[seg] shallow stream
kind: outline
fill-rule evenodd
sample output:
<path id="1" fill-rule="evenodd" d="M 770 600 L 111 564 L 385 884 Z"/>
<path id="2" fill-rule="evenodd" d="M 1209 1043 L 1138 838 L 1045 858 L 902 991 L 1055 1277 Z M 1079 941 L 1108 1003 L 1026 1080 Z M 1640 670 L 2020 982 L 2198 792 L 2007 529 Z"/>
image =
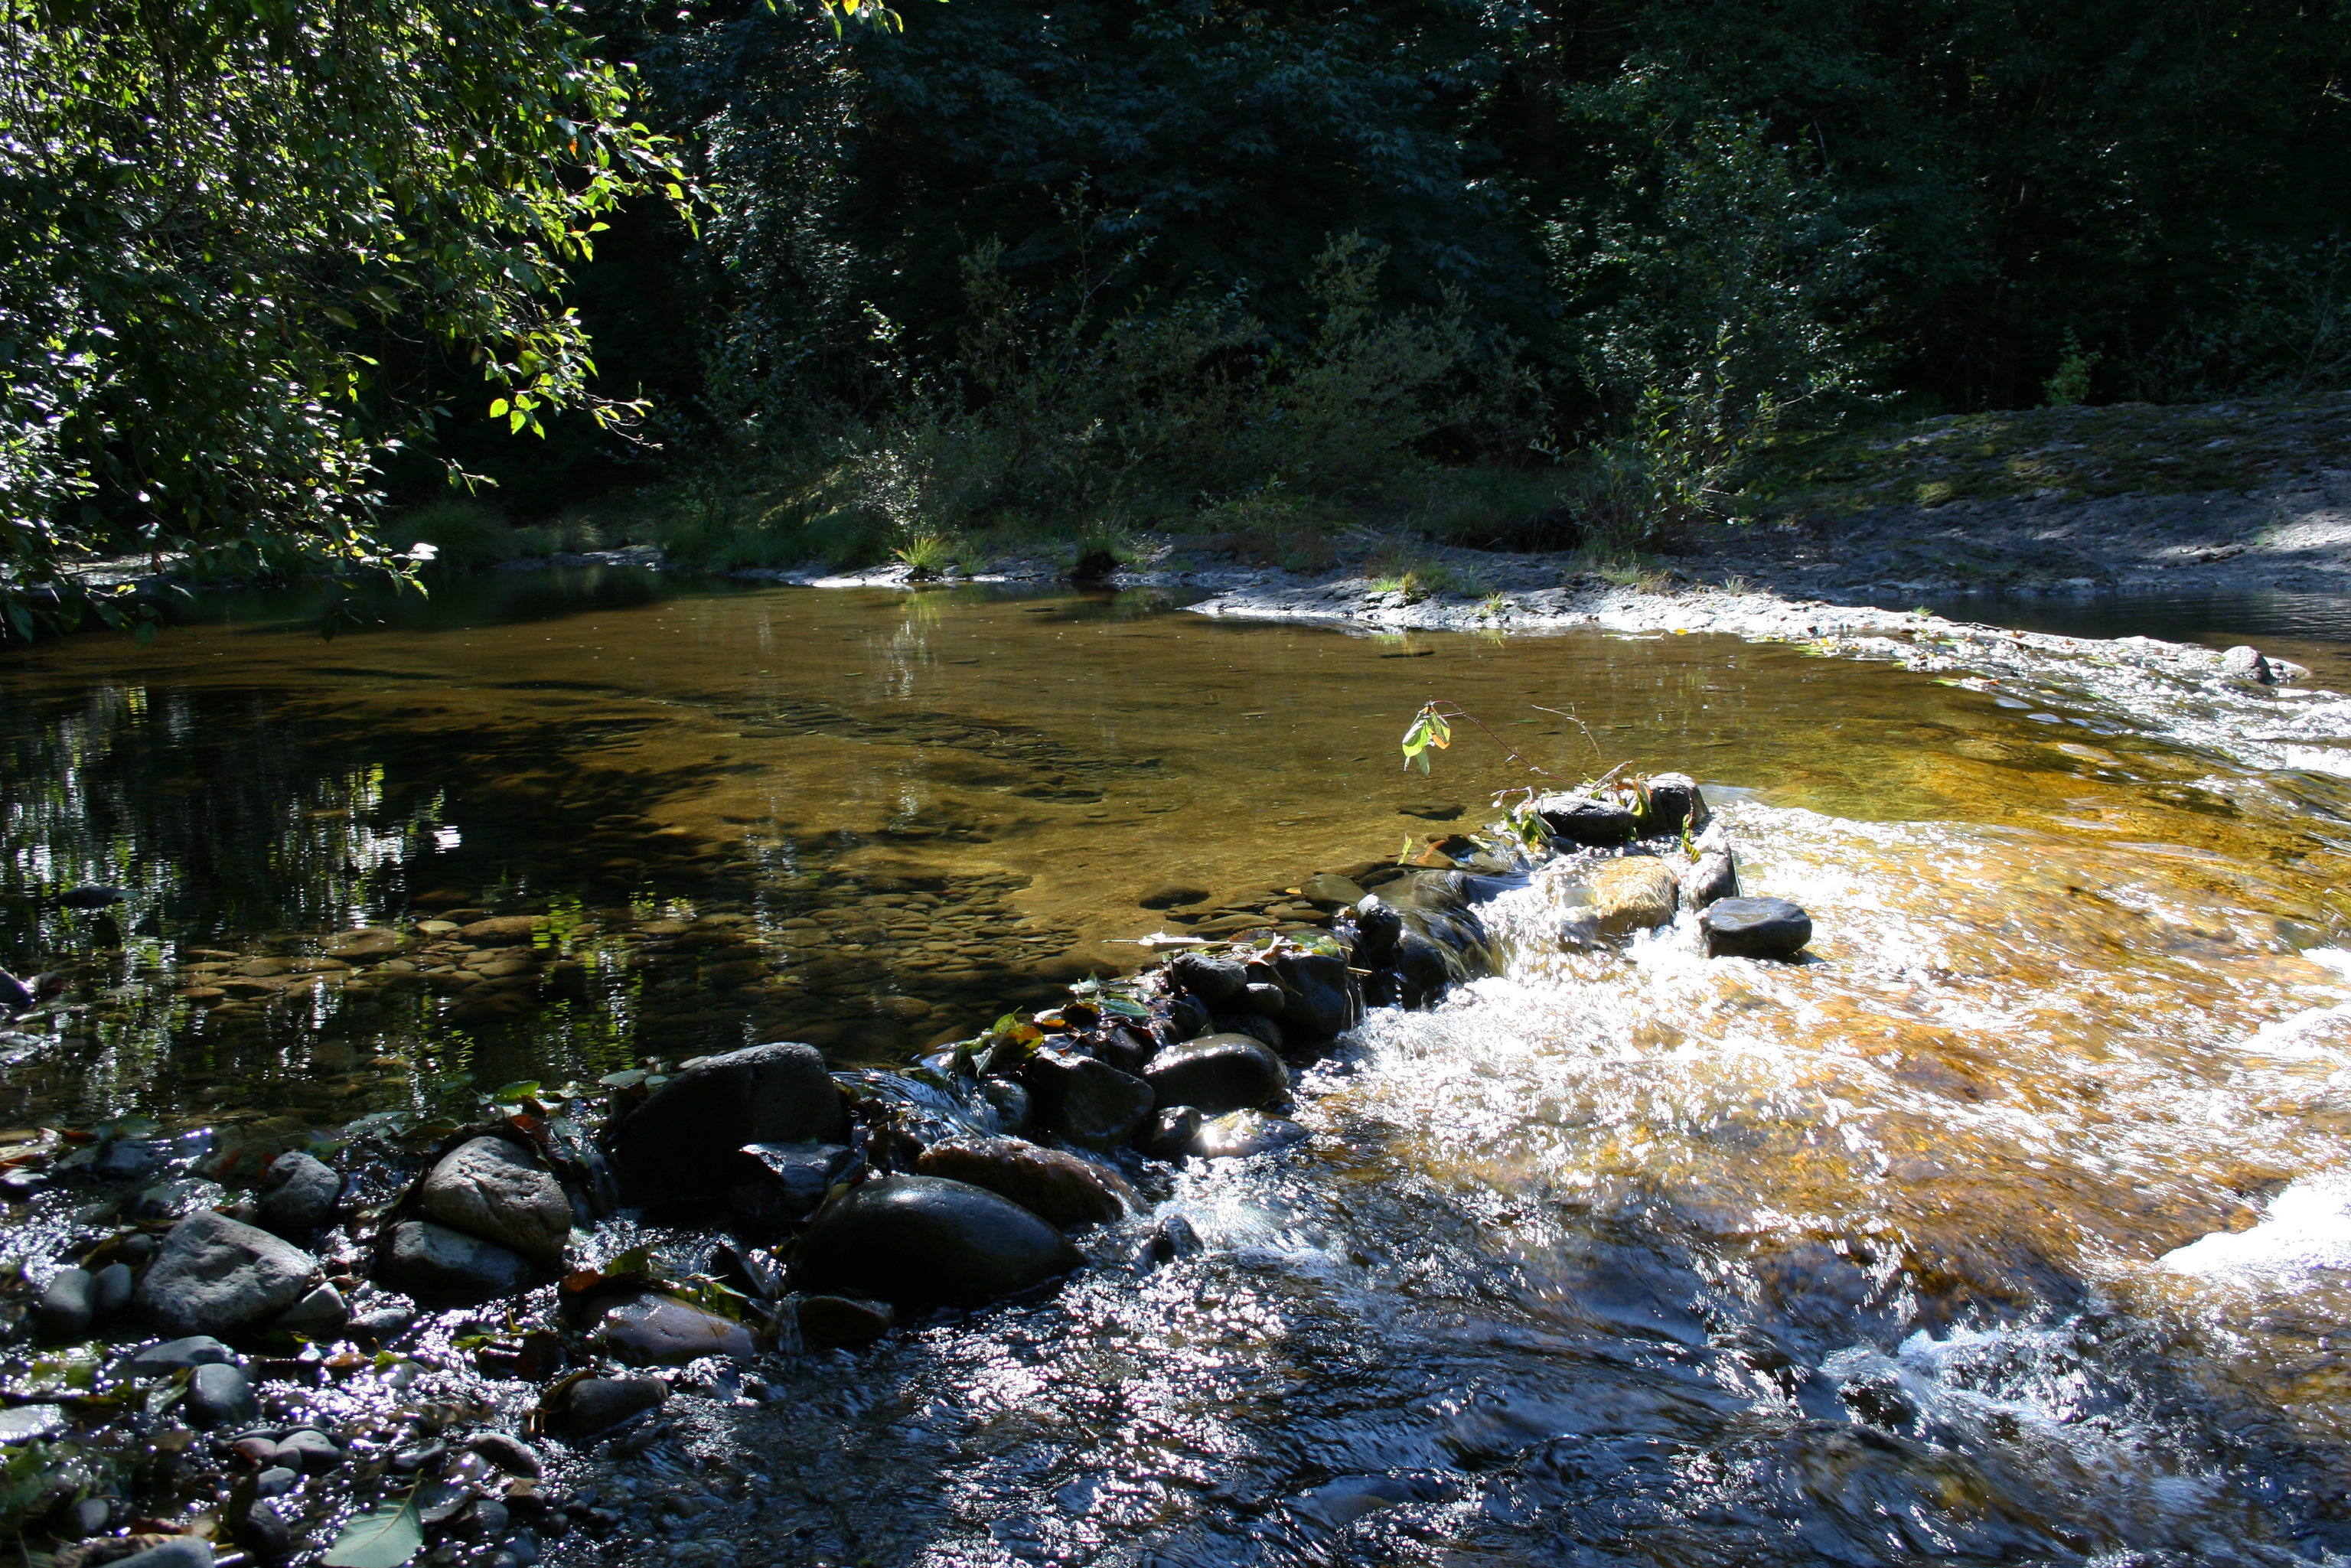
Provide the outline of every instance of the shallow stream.
<path id="1" fill-rule="evenodd" d="M 238 602 L 151 649 L 79 639 L 0 665 L 0 967 L 60 974 L 59 998 L 5 1040 L 0 1139 L 138 1115 L 176 1128 L 465 1115 L 506 1080 L 559 1082 L 777 1037 L 814 1041 L 841 1064 L 891 1061 L 1145 956 L 1136 937 L 1310 920 L 1289 891 L 1483 821 L 1490 791 L 1525 780 L 1500 742 L 1571 778 L 1622 764 L 1695 774 L 1729 823 L 1747 889 L 1800 900 L 1819 933 L 1803 965 L 1704 960 L 1686 928 L 1608 954 L 1558 954 L 1526 894 L 1489 912 L 1516 942 L 1510 969 L 1421 1014 L 1381 1013 L 1301 1084 L 1301 1147 L 1184 1169 L 1168 1200 L 1207 1243 L 1199 1256 L 1138 1273 L 1134 1230 L 1095 1239 L 1100 1262 L 1047 1302 L 938 1321 L 865 1353 L 801 1357 L 680 1395 L 668 1438 L 568 1472 L 632 1521 L 609 1541 L 552 1543 L 555 1561 L 1627 1563 L 2287 1563 L 2351 1554 L 2351 779 L 2233 761 L 2225 733 L 2163 733 L 2091 705 L 2065 712 L 1896 669 L 1711 636 L 1389 637 L 1208 621 L 1144 599 L 708 588 L 612 573 L 484 580 L 327 644 L 281 605 Z M 1431 695 L 1476 713 L 1428 779 L 1398 770 L 1395 738 Z M 327 957 L 334 932 L 438 922 L 399 969 Z M 536 948 L 460 929 L 520 913 L 554 915 Z M 97 915 L 49 902 L 89 882 L 130 894 Z"/>

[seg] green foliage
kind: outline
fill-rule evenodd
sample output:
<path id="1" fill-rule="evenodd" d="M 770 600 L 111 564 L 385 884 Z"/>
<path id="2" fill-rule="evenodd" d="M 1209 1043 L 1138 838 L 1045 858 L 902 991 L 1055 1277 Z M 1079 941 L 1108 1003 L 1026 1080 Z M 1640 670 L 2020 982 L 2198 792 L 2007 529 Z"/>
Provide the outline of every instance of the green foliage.
<path id="1" fill-rule="evenodd" d="M 2104 356 L 2100 353 L 2084 350 L 2071 329 L 2065 334 L 2064 350 L 2055 371 L 2043 385 L 2044 406 L 2054 408 L 2070 407 L 2087 402 L 2090 393 L 2092 373 Z"/>
<path id="2" fill-rule="evenodd" d="M 428 570 L 468 570 L 521 555 L 549 554 L 552 540 L 524 537 L 534 530 L 514 530 L 496 509 L 475 498 L 453 497 L 408 510 L 392 518 L 381 532 L 384 547 Z"/>
<path id="3" fill-rule="evenodd" d="M 2208 308 L 2191 309 L 2129 367 L 2129 378 L 2140 396 L 2161 402 L 2206 402 L 2242 393 L 2292 396 L 2351 390 L 2351 235 L 2337 233 L 2306 246 L 2252 242 L 2230 248 L 2233 270 Z"/>
<path id="4" fill-rule="evenodd" d="M 117 0 L 0 0 L 0 600 L 21 624 L 27 607 L 51 601 L 65 620 L 87 607 L 120 621 L 121 606 L 88 594 L 66 570 L 74 560 L 111 551 L 256 552 L 320 578 L 391 566 L 371 530 L 377 462 L 430 430 L 438 411 L 408 395 L 421 352 L 467 359 L 487 413 L 515 431 L 540 429 L 549 410 L 576 405 L 610 423 L 634 412 L 591 392 L 586 333 L 559 299 L 569 268 L 588 257 L 603 216 L 633 192 L 680 190 L 661 141 L 630 120 L 629 86 L 552 0 L 290 0 L 266 9 L 205 3 L 162 8 Z"/>
<path id="5" fill-rule="evenodd" d="M 1426 776 L 1431 772 L 1430 750 L 1450 748 L 1451 730 L 1447 716 L 1433 698 L 1418 711 L 1400 743 L 1406 768 L 1416 763 Z"/>

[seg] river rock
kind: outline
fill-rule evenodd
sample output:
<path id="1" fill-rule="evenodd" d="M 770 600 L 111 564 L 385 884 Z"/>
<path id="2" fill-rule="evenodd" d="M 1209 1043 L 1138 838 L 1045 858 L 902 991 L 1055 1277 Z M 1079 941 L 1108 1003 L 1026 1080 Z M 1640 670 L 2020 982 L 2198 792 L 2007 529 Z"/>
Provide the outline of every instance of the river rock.
<path id="1" fill-rule="evenodd" d="M 981 1094 L 997 1113 L 999 1124 L 1006 1133 L 1017 1135 L 1027 1133 L 1032 1120 L 1033 1107 L 1031 1097 L 1024 1085 L 1007 1079 L 990 1079 L 981 1085 Z"/>
<path id="2" fill-rule="evenodd" d="M 1060 1231 L 1038 1216 L 996 1194 L 968 1184 L 924 1176 L 893 1176 L 869 1181 L 826 1208 L 801 1239 L 791 1264 L 789 1281 L 797 1290 L 873 1297 L 901 1305 L 975 1307 L 1034 1288 L 1081 1266 L 1082 1257 Z"/>
<path id="3" fill-rule="evenodd" d="M 2223 673 L 2234 679 L 2254 682 L 2265 685 L 2276 684 L 2275 675 L 2269 663 L 2260 652 L 2252 646 L 2241 644 L 2229 648 L 2222 655 Z"/>
<path id="4" fill-rule="evenodd" d="M 90 911 L 107 908 L 124 902 L 130 896 L 124 889 L 110 885 L 88 884 L 73 888 L 57 898 L 57 904 L 66 908 L 79 911 Z"/>
<path id="5" fill-rule="evenodd" d="M 94 1320 L 103 1322 L 117 1317 L 129 1309 L 132 1302 L 136 1283 L 135 1273 L 126 1262 L 116 1261 L 98 1270 L 93 1276 L 91 1301 Z"/>
<path id="6" fill-rule="evenodd" d="M 343 1466 L 347 1457 L 345 1451 L 324 1433 L 314 1428 L 298 1428 L 290 1432 L 278 1443 L 276 1461 L 312 1475 L 328 1473 Z"/>
<path id="7" fill-rule="evenodd" d="M 827 1294 L 803 1296 L 797 1303 L 796 1315 L 802 1345 L 810 1350 L 832 1348 L 855 1349 L 874 1343 L 894 1326 L 895 1313 L 888 1303 Z"/>
<path id="8" fill-rule="evenodd" d="M 1614 798 L 1600 799 L 1583 795 L 1555 793 L 1537 797 L 1532 803 L 1532 811 L 1553 838 L 1585 846 L 1604 846 L 1628 842 L 1635 836 L 1635 821 L 1633 810 Z"/>
<path id="9" fill-rule="evenodd" d="M 1171 884 L 1146 893 L 1137 899 L 1138 907 L 1153 910 L 1166 910 L 1203 903 L 1212 896 L 1209 892 L 1180 884 Z"/>
<path id="10" fill-rule="evenodd" d="M 465 1142 L 443 1159 L 427 1176 L 419 1197 L 423 1211 L 442 1224 L 473 1237 L 500 1244 L 538 1263 L 549 1266 L 559 1260 L 569 1241 L 572 1218 L 570 1205 L 559 1183 L 534 1154 L 504 1138 L 486 1135 Z"/>
<path id="11" fill-rule="evenodd" d="M 344 1186 L 342 1176 L 312 1155 L 298 1150 L 278 1154 L 270 1163 L 256 1193 L 256 1210 L 260 1227 L 289 1240 L 306 1241 L 324 1228 L 332 1218 Z"/>
<path id="12" fill-rule="evenodd" d="M 471 1451 L 480 1455 L 494 1467 L 507 1474 L 538 1479 L 543 1473 L 543 1461 L 538 1451 L 517 1437 L 503 1432 L 484 1432 L 468 1439 L 465 1446 Z"/>
<path id="13" fill-rule="evenodd" d="M 1176 984 L 1186 993 L 1197 997 L 1212 1009 L 1230 1002 L 1240 995 L 1249 981 L 1245 967 L 1236 960 L 1199 952 L 1187 952 L 1177 955 L 1170 963 L 1169 972 Z"/>
<path id="14" fill-rule="evenodd" d="M 1204 1158 L 1246 1157 L 1294 1145 L 1308 1139 L 1307 1130 L 1293 1121 L 1268 1116 L 1254 1110 L 1243 1110 L 1203 1123 L 1195 1138 L 1191 1152 Z"/>
<path id="15" fill-rule="evenodd" d="M 1136 1146 L 1148 1156 L 1169 1161 L 1178 1161 L 1190 1154 L 1204 1118 L 1197 1108 L 1189 1106 L 1173 1106 L 1155 1113 L 1148 1125 L 1135 1135 Z"/>
<path id="16" fill-rule="evenodd" d="M 1364 890 L 1349 878 L 1331 873 L 1320 873 L 1306 879 L 1301 887 L 1300 896 L 1321 906 L 1328 907 L 1356 904 L 1366 895 Z"/>
<path id="17" fill-rule="evenodd" d="M 957 1138 L 925 1148 L 915 1164 L 918 1173 L 977 1186 L 1012 1201 L 1064 1230 L 1115 1221 L 1138 1202 L 1123 1176 L 1067 1152 L 1047 1149 L 1019 1138 L 1000 1137 L 981 1139 Z"/>
<path id="18" fill-rule="evenodd" d="M 612 1148 L 615 1166 L 631 1201 L 644 1203 L 674 1198 L 723 1196 L 737 1176 L 737 1151 L 755 1143 L 846 1143 L 849 1125 L 841 1098 L 814 1046 L 781 1042 L 759 1045 L 705 1059 L 674 1075 L 625 1122 Z"/>
<path id="19" fill-rule="evenodd" d="M 193 1335 L 164 1342 L 138 1350 L 130 1357 L 129 1367 L 135 1375 L 163 1376 L 177 1371 L 209 1364 L 233 1364 L 237 1361 L 235 1353 L 218 1339 L 209 1335 Z"/>
<path id="20" fill-rule="evenodd" d="M 673 1297 L 651 1293 L 620 1303 L 607 1312 L 595 1335 L 596 1343 L 614 1360 L 630 1366 L 682 1365 L 708 1355 L 747 1360 L 757 1353 L 752 1335 L 742 1324 Z"/>
<path id="21" fill-rule="evenodd" d="M 1276 1051 L 1283 1048 L 1285 1034 L 1280 1021 L 1261 1014 L 1236 1011 L 1219 1015 L 1212 1020 L 1211 1034 L 1242 1034 L 1255 1039 Z"/>
<path id="22" fill-rule="evenodd" d="M 1245 985 L 1235 1003 L 1241 1010 L 1267 1018 L 1280 1018 L 1285 1005 L 1284 993 L 1279 985 L 1270 981 L 1254 981 Z"/>
<path id="23" fill-rule="evenodd" d="M 1031 1094 L 1036 1124 L 1079 1145 L 1105 1151 L 1122 1142 L 1153 1106 L 1154 1093 L 1147 1082 L 1097 1060 L 1049 1050 L 1039 1050 L 1022 1071 Z"/>
<path id="24" fill-rule="evenodd" d="M 758 1143 L 746 1145 L 739 1151 L 737 1182 L 729 1189 L 729 1200 L 737 1219 L 751 1229 L 772 1231 L 784 1228 L 807 1218 L 821 1204 L 833 1183 L 845 1174 L 857 1157 L 848 1146 L 832 1144 Z"/>
<path id="25" fill-rule="evenodd" d="M 86 1269 L 72 1267 L 60 1270 L 44 1290 L 36 1309 L 37 1326 L 42 1338 L 52 1343 L 70 1343 L 86 1337 L 95 1319 L 94 1278 Z"/>
<path id="26" fill-rule="evenodd" d="M 1195 996 L 1185 994 L 1176 997 L 1170 1005 L 1167 1022 L 1177 1039 L 1188 1039 L 1208 1030 L 1211 1026 L 1211 1014 L 1207 1005 Z"/>
<path id="27" fill-rule="evenodd" d="M 1573 946 L 1595 937 L 1615 938 L 1671 923 L 1678 907 L 1679 883 L 1671 868 L 1658 858 L 1642 856 L 1603 862 L 1589 872 L 1585 884 L 1591 903 L 1572 914 L 1562 926 L 1562 937 Z"/>
<path id="28" fill-rule="evenodd" d="M 1809 943 L 1813 930 L 1809 915 L 1800 906 L 1785 899 L 1737 897 L 1719 900 L 1699 915 L 1708 956 L 1740 956 L 1783 959 L 1795 957 Z"/>
<path id="29" fill-rule="evenodd" d="M 528 1260 L 510 1249 L 429 1221 L 409 1220 L 396 1225 L 383 1254 L 380 1278 L 387 1285 L 424 1302 L 454 1306 L 477 1304 L 517 1292 L 528 1284 L 533 1271 Z"/>
<path id="30" fill-rule="evenodd" d="M 1703 852 L 1681 880 L 1681 900 L 1683 908 L 1699 912 L 1723 899 L 1740 896 L 1735 858 L 1729 849 Z"/>
<path id="31" fill-rule="evenodd" d="M 1354 952 L 1358 963 L 1373 967 L 1388 961 L 1405 928 L 1402 914 L 1376 894 L 1368 894 L 1354 905 L 1353 917 L 1356 938 Z"/>
<path id="32" fill-rule="evenodd" d="M 238 1543 L 247 1548 L 253 1559 L 265 1563 L 277 1562 L 291 1554 L 294 1542 L 293 1524 L 273 1501 L 256 1500 L 236 1521 L 235 1534 Z"/>
<path id="33" fill-rule="evenodd" d="M 1339 954 L 1310 951 L 1292 951 L 1280 954 L 1274 961 L 1274 968 L 1288 998 L 1281 1017 L 1288 1035 L 1324 1039 L 1334 1037 L 1353 1025 L 1360 1017 L 1360 993 L 1352 979 L 1346 958 Z"/>
<path id="34" fill-rule="evenodd" d="M 194 1536 L 180 1536 L 125 1557 L 114 1559 L 108 1568 L 212 1568 L 216 1559 L 210 1546 L 204 1539 Z"/>
<path id="35" fill-rule="evenodd" d="M 272 1318 L 300 1299 L 319 1278 L 316 1260 L 277 1236 L 207 1209 L 190 1215 L 172 1228 L 135 1292 L 139 1304 L 164 1331 L 182 1335 L 227 1333 Z"/>
<path id="36" fill-rule="evenodd" d="M 332 1283 L 321 1283 L 307 1294 L 277 1320 L 276 1327 L 313 1338 L 331 1335 L 348 1325 L 350 1315 L 348 1304 L 340 1291 Z"/>
<path id="37" fill-rule="evenodd" d="M 643 1378 L 590 1378 L 581 1379 L 564 1387 L 557 1403 L 546 1412 L 547 1429 L 569 1442 L 586 1442 L 643 1412 L 659 1408 L 666 1401 L 667 1386 L 657 1380 Z"/>
<path id="38" fill-rule="evenodd" d="M 1158 1107 L 1190 1106 L 1210 1115 L 1271 1103 L 1287 1094 L 1290 1075 L 1280 1059 L 1264 1043 L 1246 1033 L 1215 1034 L 1168 1048 L 1144 1070 Z"/>
<path id="39" fill-rule="evenodd" d="M 399 936 L 388 927 L 370 926 L 340 933 L 330 938 L 325 951 L 327 956 L 344 962 L 360 962 L 394 956 L 399 950 Z"/>
<path id="40" fill-rule="evenodd" d="M 15 975 L 0 969 L 0 1013 L 13 1013 L 31 1009 L 37 1000 L 31 988 Z"/>
<path id="41" fill-rule="evenodd" d="M 1650 836 L 1677 835 L 1686 831 L 1695 834 L 1704 830 L 1712 816 L 1698 783 L 1687 775 L 1677 773 L 1653 775 L 1647 781 L 1648 807 L 1643 831 Z"/>
<path id="42" fill-rule="evenodd" d="M 1452 977 L 1443 948 L 1420 932 L 1407 930 L 1398 938 L 1393 958 L 1394 967 L 1424 1001 L 1440 992 Z"/>
<path id="43" fill-rule="evenodd" d="M 204 1428 L 229 1423 L 249 1423 L 258 1418 L 258 1406 L 248 1380 L 239 1366 L 210 1363 L 193 1369 L 183 1405 L 192 1424 Z"/>

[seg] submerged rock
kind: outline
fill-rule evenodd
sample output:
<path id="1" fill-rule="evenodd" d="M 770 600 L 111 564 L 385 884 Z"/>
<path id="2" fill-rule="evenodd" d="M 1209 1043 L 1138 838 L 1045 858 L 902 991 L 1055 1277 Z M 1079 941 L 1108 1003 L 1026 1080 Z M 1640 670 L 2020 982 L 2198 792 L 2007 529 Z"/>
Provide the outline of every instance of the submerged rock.
<path id="1" fill-rule="evenodd" d="M 434 1220 L 469 1236 L 500 1244 L 536 1262 L 549 1265 L 560 1260 L 569 1237 L 573 1213 L 561 1186 L 534 1154 L 504 1138 L 486 1135 L 470 1140 L 447 1155 L 428 1176 L 420 1193 L 420 1207 Z"/>
<path id="2" fill-rule="evenodd" d="M 1064 1230 L 1115 1221 L 1138 1202 L 1123 1176 L 1064 1151 L 1048 1149 L 1018 1138 L 956 1139 L 925 1148 L 916 1163 L 919 1174 L 967 1183 L 997 1193 Z"/>
<path id="3" fill-rule="evenodd" d="M 658 1294 L 638 1297 L 610 1309 L 595 1334 L 597 1343 L 614 1360 L 632 1366 L 682 1365 L 707 1355 L 747 1359 L 757 1352 L 752 1335 L 742 1324 L 680 1300 Z"/>
<path id="4" fill-rule="evenodd" d="M 1672 923 L 1678 904 L 1679 883 L 1672 870 L 1659 858 L 1643 856 L 1601 862 L 1588 871 L 1582 889 L 1589 902 L 1570 913 L 1562 922 L 1561 939 L 1569 946 L 1581 946 L 1595 940 L 1616 938 Z"/>
<path id="5" fill-rule="evenodd" d="M 528 1285 L 533 1273 L 529 1261 L 513 1249 L 429 1221 L 410 1219 L 395 1226 L 382 1256 L 380 1277 L 384 1284 L 423 1301 L 454 1306 L 476 1304 L 517 1292 Z"/>
<path id="6" fill-rule="evenodd" d="M 1289 1072 L 1279 1056 L 1264 1043 L 1247 1034 L 1222 1032 L 1166 1049 L 1144 1071 L 1159 1108 L 1187 1106 L 1210 1115 L 1270 1104 L 1285 1096 L 1289 1088 Z"/>
<path id="7" fill-rule="evenodd" d="M 298 1150 L 280 1154 L 270 1163 L 256 1193 L 256 1214 L 261 1228 L 289 1240 L 307 1241 L 329 1223 L 344 1186 L 342 1176 L 313 1156 Z"/>
<path id="8" fill-rule="evenodd" d="M 1358 904 L 1366 895 L 1364 889 L 1349 878 L 1332 873 L 1320 873 L 1307 878 L 1301 887 L 1300 895 L 1308 901 L 1326 907 Z"/>
<path id="9" fill-rule="evenodd" d="M 803 1347 L 813 1350 L 830 1348 L 856 1349 L 877 1341 L 895 1324 L 895 1313 L 886 1302 L 870 1301 L 835 1295 L 819 1294 L 801 1298 L 797 1304 L 797 1322 Z"/>
<path id="10" fill-rule="evenodd" d="M 30 988 L 16 977 L 5 970 L 0 970 L 0 1013 L 12 1013 L 31 1009 L 36 1004 L 36 998 Z"/>
<path id="11" fill-rule="evenodd" d="M 646 1411 L 659 1408 L 666 1400 L 667 1385 L 650 1378 L 607 1378 L 589 1377 L 560 1386 L 543 1413 L 548 1430 L 571 1443 L 585 1442 Z"/>
<path id="12" fill-rule="evenodd" d="M 1304 1142 L 1309 1136 L 1307 1130 L 1294 1122 L 1245 1110 L 1203 1123 L 1195 1137 L 1191 1152 L 1204 1158 L 1246 1157 Z"/>
<path id="13" fill-rule="evenodd" d="M 1037 1215 L 988 1190 L 965 1183 L 924 1176 L 894 1176 L 869 1181 L 826 1208 L 801 1239 L 792 1260 L 789 1281 L 797 1290 L 869 1296 L 904 1305 L 975 1307 L 1034 1288 L 1080 1267 L 1083 1258 L 1061 1232 Z"/>
<path id="14" fill-rule="evenodd" d="M 1095 1059 L 1040 1049 L 1025 1067 L 1024 1076 L 1032 1098 L 1036 1124 L 1081 1146 L 1105 1151 L 1123 1140 L 1152 1107 L 1155 1094 L 1147 1082 Z"/>
<path id="15" fill-rule="evenodd" d="M 135 1292 L 139 1304 L 165 1332 L 184 1335 L 228 1333 L 272 1318 L 300 1299 L 320 1277 L 316 1260 L 277 1236 L 206 1209 L 182 1219 L 168 1235 Z"/>
<path id="16" fill-rule="evenodd" d="M 1699 912 L 1723 899 L 1740 896 L 1735 858 L 1729 849 L 1704 852 L 1681 880 L 1681 900 L 1684 908 Z"/>
<path id="17" fill-rule="evenodd" d="M 1532 812 L 1552 837 L 1578 845 L 1604 846 L 1629 842 L 1635 835 L 1635 820 L 1632 810 L 1615 800 L 1555 792 L 1539 797 L 1532 803 Z"/>
<path id="18" fill-rule="evenodd" d="M 840 1092 L 814 1046 L 780 1042 L 755 1046 L 705 1059 L 684 1070 L 661 1087 L 622 1126 L 611 1150 L 624 1189 L 634 1202 L 725 1195 L 737 1175 L 737 1150 L 757 1143 L 846 1143 L 849 1124 Z"/>
<path id="19" fill-rule="evenodd" d="M 116 886 L 98 884 L 86 884 L 70 890 L 58 897 L 57 902 L 62 907 L 78 911 L 91 911 L 107 908 L 126 901 L 130 894 L 124 890 Z"/>
<path id="20" fill-rule="evenodd" d="M 1795 957 L 1808 944 L 1813 932 L 1811 918 L 1802 907 L 1785 899 L 1734 897 L 1719 900 L 1701 914 L 1700 922 L 1709 956 L 1741 956 L 1784 959 Z"/>
<path id="21" fill-rule="evenodd" d="M 1175 1106 L 1155 1113 L 1149 1125 L 1136 1135 L 1136 1146 L 1144 1154 L 1154 1158 L 1172 1161 L 1180 1160 L 1190 1154 L 1204 1118 L 1196 1107 Z"/>

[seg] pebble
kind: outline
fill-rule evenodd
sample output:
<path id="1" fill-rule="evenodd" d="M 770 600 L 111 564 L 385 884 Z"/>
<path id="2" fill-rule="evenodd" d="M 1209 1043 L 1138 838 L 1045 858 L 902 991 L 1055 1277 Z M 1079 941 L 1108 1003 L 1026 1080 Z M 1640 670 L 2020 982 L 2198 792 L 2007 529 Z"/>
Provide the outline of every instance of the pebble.
<path id="1" fill-rule="evenodd" d="M 301 1478 L 296 1469 L 281 1466 L 274 1466 L 259 1472 L 255 1480 L 255 1491 L 257 1498 L 266 1500 L 286 1495 L 299 1487 Z"/>
<path id="2" fill-rule="evenodd" d="M 277 1463 L 299 1469 L 306 1474 L 319 1474 L 340 1468 L 345 1461 L 345 1452 L 324 1434 L 314 1429 L 304 1428 L 292 1432 L 277 1446 Z"/>
<path id="3" fill-rule="evenodd" d="M 258 1406 L 244 1372 L 236 1366 L 219 1364 L 198 1364 L 191 1375 L 184 1405 L 192 1423 L 203 1428 L 232 1422 L 250 1422 L 258 1416 Z"/>

